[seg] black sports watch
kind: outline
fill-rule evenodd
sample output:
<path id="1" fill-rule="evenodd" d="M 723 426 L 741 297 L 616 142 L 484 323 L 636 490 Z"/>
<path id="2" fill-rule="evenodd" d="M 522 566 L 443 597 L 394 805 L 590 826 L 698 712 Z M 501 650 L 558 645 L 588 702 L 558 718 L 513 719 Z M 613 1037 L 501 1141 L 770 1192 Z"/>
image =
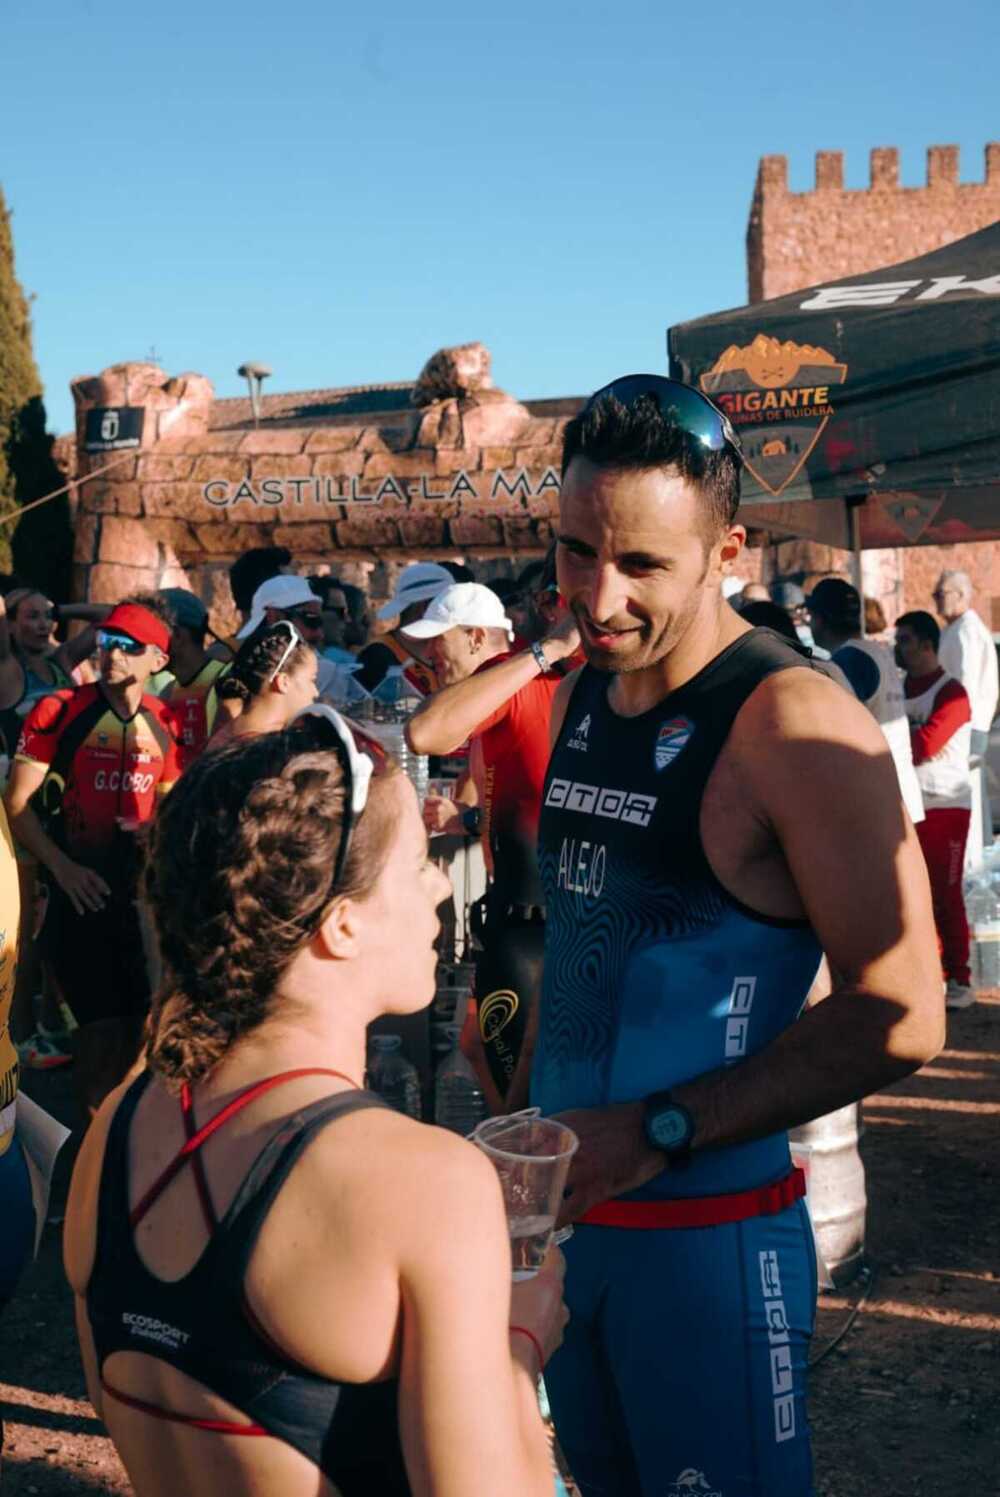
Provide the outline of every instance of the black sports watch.
<path id="1" fill-rule="evenodd" d="M 670 1168 L 682 1168 L 689 1163 L 695 1132 L 695 1123 L 691 1113 L 673 1098 L 669 1089 L 648 1095 L 644 1103 L 644 1129 L 646 1138 L 651 1147 L 666 1152 Z"/>

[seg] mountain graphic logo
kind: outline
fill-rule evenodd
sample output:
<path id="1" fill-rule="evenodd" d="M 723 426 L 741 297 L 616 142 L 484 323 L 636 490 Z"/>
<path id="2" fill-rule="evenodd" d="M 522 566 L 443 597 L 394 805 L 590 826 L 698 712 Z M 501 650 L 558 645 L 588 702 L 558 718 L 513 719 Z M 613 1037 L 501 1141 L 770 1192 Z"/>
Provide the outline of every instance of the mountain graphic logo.
<path id="1" fill-rule="evenodd" d="M 759 333 L 747 346 L 730 345 L 699 379 L 700 389 L 724 410 L 740 437 L 745 465 L 752 478 L 769 494 L 776 497 L 796 479 L 835 411 L 830 393 L 844 385 L 849 367 L 822 347 L 796 344 Z"/>

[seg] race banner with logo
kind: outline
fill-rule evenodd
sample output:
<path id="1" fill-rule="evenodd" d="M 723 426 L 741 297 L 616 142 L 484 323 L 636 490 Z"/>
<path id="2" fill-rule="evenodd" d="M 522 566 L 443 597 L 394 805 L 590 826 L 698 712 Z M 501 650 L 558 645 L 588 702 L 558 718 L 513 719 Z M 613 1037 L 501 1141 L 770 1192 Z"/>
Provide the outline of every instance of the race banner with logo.
<path id="1" fill-rule="evenodd" d="M 1000 538 L 1000 222 L 985 230 L 912 261 L 682 324 L 667 333 L 671 375 L 699 389 L 726 411 L 744 446 L 743 517 L 747 524 L 842 545 L 852 545 L 851 511 L 859 522 L 861 545 L 887 547 Z"/>

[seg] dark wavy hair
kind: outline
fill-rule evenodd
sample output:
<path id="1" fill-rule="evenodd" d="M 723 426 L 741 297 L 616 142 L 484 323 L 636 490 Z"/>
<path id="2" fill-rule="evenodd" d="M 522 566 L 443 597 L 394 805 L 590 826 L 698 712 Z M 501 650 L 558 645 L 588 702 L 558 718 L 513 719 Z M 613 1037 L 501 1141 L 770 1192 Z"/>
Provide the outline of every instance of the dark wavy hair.
<path id="1" fill-rule="evenodd" d="M 220 700 L 240 700 L 244 705 L 260 694 L 273 677 L 289 646 L 291 625 L 283 620 L 272 624 L 263 623 L 244 641 L 229 669 L 218 681 L 217 694 Z M 293 671 L 308 661 L 312 648 L 300 637 L 281 667 L 285 671 Z"/>
<path id="2" fill-rule="evenodd" d="M 345 867 L 336 890 L 330 886 L 341 834 L 345 789 L 344 772 L 335 751 L 315 748 L 316 732 L 307 721 L 286 730 L 240 741 L 198 759 L 186 772 L 158 811 L 147 846 L 145 892 L 155 920 L 164 966 L 163 981 L 151 1007 L 146 1054 L 149 1065 L 172 1091 L 206 1076 L 238 1040 L 255 1029 L 274 1011 L 276 991 L 289 964 L 316 933 L 335 897 L 363 899 L 372 892 L 386 861 L 397 821 L 396 809 L 385 788 L 399 769 L 389 758 L 376 765 L 366 807 L 355 822 Z"/>
<path id="3" fill-rule="evenodd" d="M 610 395 L 591 402 L 566 425 L 563 442 L 562 473 L 564 479 L 572 459 L 580 456 L 600 468 L 641 471 L 659 467 L 674 469 L 695 488 L 703 502 L 703 533 L 711 543 L 734 520 L 740 501 L 740 462 L 728 445 L 719 450 L 709 449 L 663 413 L 653 396 L 643 394 L 627 405 Z"/>

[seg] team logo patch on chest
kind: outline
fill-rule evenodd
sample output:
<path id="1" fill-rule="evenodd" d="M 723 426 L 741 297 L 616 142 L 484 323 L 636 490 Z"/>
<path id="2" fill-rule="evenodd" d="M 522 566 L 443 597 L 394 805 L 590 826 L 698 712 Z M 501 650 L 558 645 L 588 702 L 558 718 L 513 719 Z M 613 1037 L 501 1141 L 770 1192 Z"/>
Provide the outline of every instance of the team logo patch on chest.
<path id="1" fill-rule="evenodd" d="M 696 727 L 688 718 L 681 716 L 665 721 L 659 728 L 654 748 L 654 763 L 657 771 L 665 770 L 680 754 L 691 740 Z"/>

